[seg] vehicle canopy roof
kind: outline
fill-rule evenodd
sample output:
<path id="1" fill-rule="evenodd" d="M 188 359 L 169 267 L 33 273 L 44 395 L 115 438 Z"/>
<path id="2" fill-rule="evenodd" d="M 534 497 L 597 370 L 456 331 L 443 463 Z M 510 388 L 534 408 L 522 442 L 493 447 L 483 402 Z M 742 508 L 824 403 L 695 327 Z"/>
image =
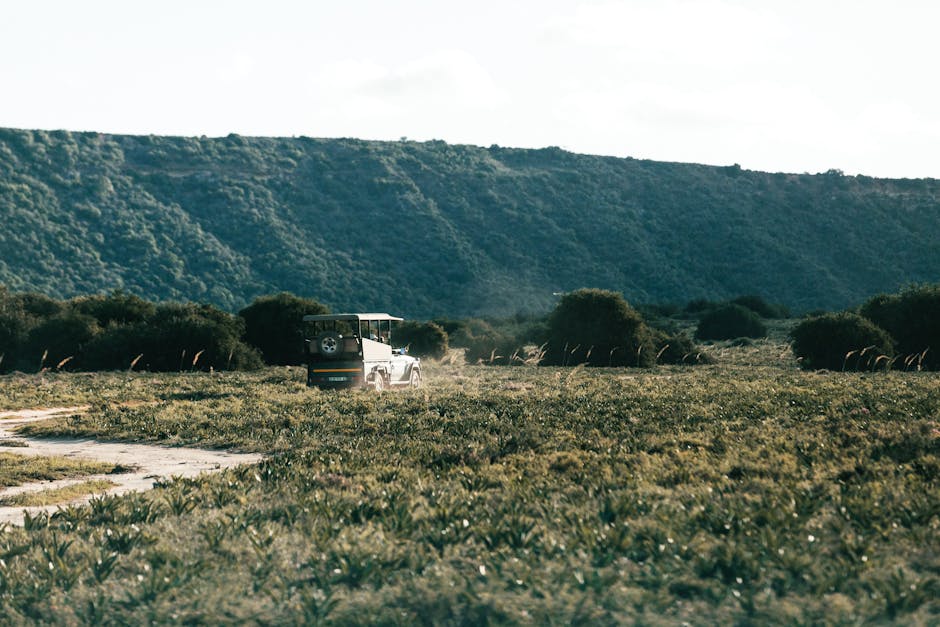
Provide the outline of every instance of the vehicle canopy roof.
<path id="1" fill-rule="evenodd" d="M 303 322 L 331 321 L 402 321 L 403 318 L 391 316 L 386 313 L 339 313 L 337 314 L 303 315 Z"/>

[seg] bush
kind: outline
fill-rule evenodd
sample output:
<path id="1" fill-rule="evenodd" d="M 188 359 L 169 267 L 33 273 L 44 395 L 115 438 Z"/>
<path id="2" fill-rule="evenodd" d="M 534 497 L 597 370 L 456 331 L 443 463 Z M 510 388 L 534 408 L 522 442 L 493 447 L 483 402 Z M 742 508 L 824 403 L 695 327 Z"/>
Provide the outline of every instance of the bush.
<path id="1" fill-rule="evenodd" d="M 445 355 L 448 349 L 448 336 L 442 327 L 433 322 L 402 321 L 393 328 L 393 342 L 395 346 L 407 346 L 410 354 L 421 357 L 427 357 L 439 359 Z"/>
<path id="2" fill-rule="evenodd" d="M 259 297 L 238 313 L 245 323 L 245 341 L 260 351 L 266 363 L 273 365 L 298 365 L 304 362 L 302 317 L 307 314 L 328 314 L 330 309 L 315 300 L 296 296 L 286 292 L 278 294 Z"/>
<path id="3" fill-rule="evenodd" d="M 66 307 L 62 302 L 41 294 L 35 293 L 22 293 L 12 295 L 11 299 L 16 306 L 28 314 L 42 319 L 49 318 L 60 314 L 64 312 Z"/>
<path id="4" fill-rule="evenodd" d="M 744 295 L 731 300 L 730 303 L 740 305 L 752 311 L 763 318 L 768 319 L 788 318 L 790 315 L 789 309 L 782 305 L 767 303 L 764 299 L 756 295 Z"/>
<path id="5" fill-rule="evenodd" d="M 507 364 L 512 363 L 512 356 L 520 347 L 514 337 L 496 329 L 488 322 L 478 319 L 469 319 L 456 322 L 454 334 L 449 334 L 449 342 L 451 346 L 466 349 L 465 358 L 468 363 Z"/>
<path id="6" fill-rule="evenodd" d="M 765 337 L 767 333 L 766 327 L 758 315 L 749 309 L 737 304 L 728 303 L 717 307 L 705 313 L 699 322 L 695 335 L 698 340 L 722 340 L 743 337 L 758 338 Z"/>
<path id="7" fill-rule="evenodd" d="M 545 357 L 542 363 L 546 365 L 573 365 L 584 363 L 594 366 L 651 366 L 655 358 L 655 346 L 652 340 L 652 334 L 641 317 L 618 293 L 596 289 L 582 289 L 564 295 L 548 320 L 548 340 Z"/>
<path id="8" fill-rule="evenodd" d="M 806 369 L 852 370 L 870 368 L 880 364 L 882 355 L 889 359 L 894 353 L 892 340 L 888 333 L 862 316 L 852 313 L 835 313 L 808 318 L 795 327 L 791 333 L 794 354 L 800 359 L 801 366 Z"/>
<path id="9" fill-rule="evenodd" d="M 677 365 L 681 364 L 690 365 L 712 363 L 712 358 L 700 350 L 684 332 L 671 333 L 660 329 L 652 329 L 652 335 L 655 351 L 656 363 Z"/>
<path id="10" fill-rule="evenodd" d="M 70 363 L 74 366 L 84 367 L 82 355 L 84 347 L 100 333 L 101 329 L 93 317 L 75 312 L 66 312 L 47 319 L 35 326 L 29 333 L 28 338 L 19 356 L 21 370 L 31 370 L 42 366 L 54 368 L 65 359 L 71 358 Z"/>
<path id="11" fill-rule="evenodd" d="M 263 363 L 257 350 L 241 341 L 244 323 L 241 319 L 209 305 L 179 304 L 171 303 L 157 306 L 153 316 L 144 321 L 127 325 L 112 325 L 90 343 L 81 367 L 98 370 L 125 369 L 140 355 L 140 360 L 134 365 L 137 369 L 154 371 L 255 369 L 261 367 Z"/>
<path id="12" fill-rule="evenodd" d="M 6 372 L 15 366 L 19 354 L 27 340 L 31 329 L 38 323 L 37 319 L 30 315 L 13 299 L 9 297 L 5 287 L 0 286 L 0 372 Z"/>
<path id="13" fill-rule="evenodd" d="M 141 322 L 151 317 L 155 312 L 156 308 L 154 304 L 132 295 L 116 290 L 107 296 L 97 295 L 78 298 L 71 301 L 70 306 L 76 312 L 94 317 L 102 327 L 114 324 L 131 324 Z"/>
<path id="14" fill-rule="evenodd" d="M 145 368 L 157 371 L 171 371 L 180 369 L 223 370 L 231 369 L 250 370 L 260 368 L 264 363 L 258 351 L 241 340 L 244 330 L 244 321 L 211 305 L 177 304 L 172 303 L 158 306 L 154 316 L 145 326 L 140 335 L 143 345 L 137 354 L 142 353 Z"/>
<path id="15" fill-rule="evenodd" d="M 860 314 L 888 332 L 895 340 L 898 353 L 912 360 L 917 358 L 917 363 L 925 369 L 936 370 L 940 369 L 940 285 L 912 287 L 895 295 L 880 295 L 871 299 L 860 308 Z"/>
<path id="16" fill-rule="evenodd" d="M 681 313 L 688 317 L 693 318 L 700 317 L 720 304 L 706 299 L 695 299 L 688 302 L 682 309 Z"/>

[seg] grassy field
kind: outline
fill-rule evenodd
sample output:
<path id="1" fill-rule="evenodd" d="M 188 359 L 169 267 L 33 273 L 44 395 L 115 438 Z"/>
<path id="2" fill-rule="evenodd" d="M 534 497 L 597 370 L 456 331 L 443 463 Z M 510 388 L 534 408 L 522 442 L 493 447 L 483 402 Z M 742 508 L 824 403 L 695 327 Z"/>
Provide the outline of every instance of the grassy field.
<path id="1" fill-rule="evenodd" d="M 86 507 L 65 509 L 0 534 L 0 615 L 13 623 L 40 621 L 75 623 L 441 624 L 798 623 L 940 623 L 940 377 L 919 373 L 807 373 L 798 371 L 783 346 L 769 341 L 743 347 L 714 346 L 719 365 L 643 371 L 430 365 L 425 388 L 384 394 L 307 390 L 300 370 L 273 369 L 254 374 L 67 374 L 0 378 L 0 408 L 91 404 L 87 415 L 31 425 L 25 432 L 225 447 L 267 453 L 266 462 L 194 480 L 167 480 L 148 493 L 96 498 Z"/>

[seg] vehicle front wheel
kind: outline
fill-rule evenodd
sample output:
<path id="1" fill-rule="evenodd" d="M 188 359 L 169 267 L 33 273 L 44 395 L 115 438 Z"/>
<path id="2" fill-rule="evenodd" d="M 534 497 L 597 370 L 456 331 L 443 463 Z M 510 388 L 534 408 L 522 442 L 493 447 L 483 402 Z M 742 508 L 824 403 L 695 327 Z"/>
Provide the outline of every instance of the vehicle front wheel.
<path id="1" fill-rule="evenodd" d="M 380 372 L 376 372 L 373 376 L 373 386 L 375 391 L 380 392 L 384 391 L 385 387 L 385 383 L 384 374 Z"/>
<path id="2" fill-rule="evenodd" d="M 421 376 L 419 370 L 412 370 L 410 381 L 410 388 L 416 388 L 420 387 L 421 383 Z"/>

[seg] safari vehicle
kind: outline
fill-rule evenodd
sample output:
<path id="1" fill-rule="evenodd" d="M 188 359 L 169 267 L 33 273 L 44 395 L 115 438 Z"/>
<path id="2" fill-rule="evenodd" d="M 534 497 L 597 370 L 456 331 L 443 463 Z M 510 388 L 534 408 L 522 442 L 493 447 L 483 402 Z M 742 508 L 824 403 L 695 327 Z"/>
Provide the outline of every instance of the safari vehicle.
<path id="1" fill-rule="evenodd" d="M 345 314 L 305 315 L 303 319 L 306 327 L 305 350 L 307 358 L 307 385 L 325 388 L 371 387 L 378 391 L 394 386 L 418 387 L 421 382 L 420 359 L 408 356 L 405 348 L 393 349 L 391 343 L 392 323 L 403 319 L 383 313 L 349 313 Z"/>

